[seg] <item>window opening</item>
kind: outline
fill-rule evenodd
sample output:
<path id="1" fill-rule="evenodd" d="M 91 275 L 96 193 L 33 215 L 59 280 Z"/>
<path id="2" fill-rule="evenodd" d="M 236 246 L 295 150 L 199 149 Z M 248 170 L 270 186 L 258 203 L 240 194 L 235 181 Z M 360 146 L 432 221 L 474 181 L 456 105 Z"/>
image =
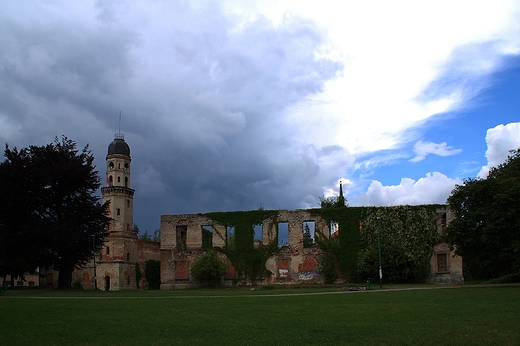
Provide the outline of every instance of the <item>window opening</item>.
<path id="1" fill-rule="evenodd" d="M 213 245 L 212 246 L 213 231 L 213 227 L 209 225 L 203 225 L 202 227 L 201 225 L 202 239 L 202 249 L 206 251 L 212 249 Z"/>
<path id="2" fill-rule="evenodd" d="M 112 186 L 113 184 L 113 178 L 110 174 L 109 179 L 109 186 Z"/>
<path id="3" fill-rule="evenodd" d="M 330 229 L 330 237 L 335 237 L 339 235 L 339 223 L 336 221 L 331 219 L 329 227 Z"/>
<path id="4" fill-rule="evenodd" d="M 315 221 L 304 221 L 302 225 L 303 233 L 303 247 L 305 248 L 309 248 L 313 246 L 315 237 Z"/>
<path id="5" fill-rule="evenodd" d="M 181 226 L 176 226 L 176 243 L 177 243 L 176 247 L 177 251 L 182 252 L 187 250 L 187 226 L 185 225 L 179 225 Z"/>
<path id="6" fill-rule="evenodd" d="M 254 234 L 254 246 L 256 247 L 260 247 L 260 246 L 263 242 L 263 233 L 262 224 L 256 224 L 253 226 Z"/>
<path id="7" fill-rule="evenodd" d="M 235 241 L 235 226 L 233 225 L 228 225 L 226 229 L 227 241 L 227 248 L 230 249 L 235 249 L 236 242 Z"/>
<path id="8" fill-rule="evenodd" d="M 131 207 L 130 206 L 130 200 L 127 200 L 127 208 Z"/>
<path id="9" fill-rule="evenodd" d="M 106 291 L 110 290 L 110 276 L 106 276 L 105 279 L 105 289 Z"/>
<path id="10" fill-rule="evenodd" d="M 120 216 L 120 208 L 117 208 L 116 211 L 116 215 L 119 216 Z"/>
<path id="11" fill-rule="evenodd" d="M 105 250 L 105 254 L 108 255 L 110 254 L 110 248 L 107 246 Z"/>
<path id="12" fill-rule="evenodd" d="M 131 253 L 127 252 L 126 260 L 129 261 L 130 261 L 130 254 Z"/>
<path id="13" fill-rule="evenodd" d="M 278 247 L 288 246 L 289 245 L 288 226 L 288 222 L 280 222 L 277 224 L 278 236 Z"/>
<path id="14" fill-rule="evenodd" d="M 125 177 L 125 187 L 128 187 L 128 177 Z"/>
<path id="15" fill-rule="evenodd" d="M 120 177 L 118 175 L 117 180 L 117 182 L 120 183 L 121 181 Z"/>

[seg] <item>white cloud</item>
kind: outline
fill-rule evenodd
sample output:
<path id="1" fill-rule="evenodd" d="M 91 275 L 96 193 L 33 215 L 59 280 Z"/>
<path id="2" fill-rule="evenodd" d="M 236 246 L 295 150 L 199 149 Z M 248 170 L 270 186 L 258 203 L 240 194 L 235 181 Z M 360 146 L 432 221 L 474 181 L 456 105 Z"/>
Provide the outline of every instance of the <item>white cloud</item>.
<path id="1" fill-rule="evenodd" d="M 455 149 L 450 146 L 448 146 L 446 142 L 439 143 L 428 142 L 424 142 L 420 140 L 415 144 L 414 149 L 416 156 L 409 161 L 414 162 L 418 162 L 424 160 L 428 154 L 434 154 L 440 156 L 449 156 L 457 154 L 463 151 L 460 149 Z"/>
<path id="2" fill-rule="evenodd" d="M 520 122 L 515 122 L 504 125 L 502 124 L 488 130 L 486 134 L 486 141 L 488 148 L 486 152 L 486 156 L 488 164 L 482 168 L 478 175 L 479 177 L 484 178 L 488 175 L 490 168 L 505 162 L 509 154 L 509 150 L 515 150 L 520 148 Z"/>
<path id="3" fill-rule="evenodd" d="M 416 181 L 410 178 L 403 178 L 399 185 L 383 186 L 378 180 L 373 180 L 366 193 L 360 196 L 356 201 L 357 204 L 362 205 L 387 206 L 400 205 L 437 204 L 444 204 L 449 196 L 455 185 L 461 183 L 461 179 L 452 179 L 441 173 L 436 172 L 426 174 L 426 176 Z"/>

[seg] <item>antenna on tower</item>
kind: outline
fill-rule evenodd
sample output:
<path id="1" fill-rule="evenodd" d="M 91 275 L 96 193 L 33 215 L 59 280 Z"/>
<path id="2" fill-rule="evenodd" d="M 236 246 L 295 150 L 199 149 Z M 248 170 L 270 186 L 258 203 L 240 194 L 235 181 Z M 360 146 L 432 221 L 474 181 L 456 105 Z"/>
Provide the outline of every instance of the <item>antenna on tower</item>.
<path id="1" fill-rule="evenodd" d="M 120 111 L 119 120 L 119 127 L 118 131 L 119 130 L 117 134 L 115 134 L 115 139 L 123 139 L 124 141 L 124 136 L 121 132 L 121 125 L 122 111 Z"/>

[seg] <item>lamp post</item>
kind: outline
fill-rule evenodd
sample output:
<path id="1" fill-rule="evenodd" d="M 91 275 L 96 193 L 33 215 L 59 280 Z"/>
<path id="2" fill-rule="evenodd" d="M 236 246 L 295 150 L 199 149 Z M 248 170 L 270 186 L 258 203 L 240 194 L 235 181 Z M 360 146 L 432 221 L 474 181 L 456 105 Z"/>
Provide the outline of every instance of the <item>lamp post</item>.
<path id="1" fill-rule="evenodd" d="M 97 281 L 96 264 L 96 259 L 95 242 L 95 238 L 92 234 L 93 253 L 93 257 L 94 273 L 94 279 L 95 291 L 97 291 Z"/>
<path id="2" fill-rule="evenodd" d="M 378 223 L 378 250 L 379 270 L 379 283 L 381 289 L 382 287 L 382 277 L 381 250 L 381 221 L 380 217 L 377 217 Z"/>

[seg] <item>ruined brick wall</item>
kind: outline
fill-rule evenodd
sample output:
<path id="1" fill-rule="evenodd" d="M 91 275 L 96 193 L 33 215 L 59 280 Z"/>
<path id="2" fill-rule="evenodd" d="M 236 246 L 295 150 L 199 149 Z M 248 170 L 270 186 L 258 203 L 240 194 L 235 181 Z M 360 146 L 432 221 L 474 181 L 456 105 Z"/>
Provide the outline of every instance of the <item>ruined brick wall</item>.
<path id="1" fill-rule="evenodd" d="M 267 260 L 266 267 L 272 274 L 267 283 L 278 283 L 323 282 L 323 278 L 319 271 L 318 264 L 319 250 L 312 238 L 304 245 L 304 223 L 313 224 L 314 234 L 318 229 L 327 236 L 330 234 L 329 225 L 320 217 L 312 214 L 307 210 L 300 210 L 290 211 L 284 210 L 277 213 L 276 217 L 272 216 L 263 220 L 261 228 L 262 233 L 260 242 L 265 245 L 277 240 L 276 223 L 286 225 L 287 231 L 287 236 L 278 253 Z M 180 215 L 162 215 L 161 223 L 161 289 L 169 289 L 191 287 L 197 286 L 198 282 L 191 277 L 190 268 L 203 253 L 202 246 L 203 241 L 202 227 L 207 225 L 212 227 L 212 246 L 224 247 L 226 243 L 226 226 L 218 223 L 203 215 L 191 214 L 182 214 Z M 223 283 L 230 285 L 235 281 L 235 270 L 231 262 L 223 256 L 223 260 L 228 264 L 228 270 Z"/>

